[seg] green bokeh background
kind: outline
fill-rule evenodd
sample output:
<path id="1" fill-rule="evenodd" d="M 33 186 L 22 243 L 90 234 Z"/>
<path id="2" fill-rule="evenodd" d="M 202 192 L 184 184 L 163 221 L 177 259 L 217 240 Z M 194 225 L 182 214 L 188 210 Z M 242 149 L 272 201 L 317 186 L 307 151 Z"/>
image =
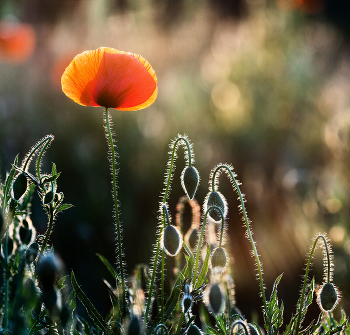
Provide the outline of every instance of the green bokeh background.
<path id="1" fill-rule="evenodd" d="M 265 1 L 261 0 L 204 1 L 68 0 L 56 2 L 39 0 L 1 2 L 0 12 L 3 18 L 10 16 L 33 25 L 37 36 L 36 47 L 32 56 L 21 64 L 4 61 L 0 62 L 0 142 L 1 172 L 3 178 L 18 152 L 21 159 L 34 143 L 47 134 L 54 134 L 55 140 L 46 154 L 43 171 L 51 171 L 51 162 L 55 162 L 61 175 L 58 181 L 59 191 L 64 192 L 66 201 L 75 205 L 58 216 L 51 240 L 68 273 L 73 269 L 78 281 L 101 313 L 106 314 L 110 307 L 108 294 L 101 278 L 111 279 L 95 254 L 99 252 L 114 262 L 114 234 L 109 170 L 102 118 L 103 109 L 79 106 L 66 97 L 60 87 L 60 76 L 73 57 L 82 51 L 105 46 L 140 54 L 150 62 L 157 74 L 159 91 L 157 101 L 147 109 L 135 112 L 110 111 L 113 119 L 119 154 L 119 196 L 128 274 L 139 263 L 149 264 L 156 233 L 158 203 L 161 194 L 170 141 L 178 134 L 187 134 L 194 145 L 196 164 L 202 178 L 196 198 L 201 205 L 207 192 L 210 170 L 219 162 L 233 164 L 246 196 L 248 211 L 263 264 L 268 295 L 276 276 L 284 272 L 279 293 L 286 306 L 286 321 L 294 311 L 306 257 L 312 238 L 319 232 L 328 232 L 334 251 L 334 282 L 344 294 L 340 305 L 350 314 L 350 281 L 349 190 L 350 181 L 349 158 L 350 101 L 349 6 L 346 1 L 296 0 Z M 257 318 L 261 322 L 261 304 L 249 242 L 245 237 L 237 208 L 238 202 L 228 180 L 221 176 L 220 189 L 227 199 L 229 206 L 227 246 L 231 254 L 231 264 L 236 290 L 237 305 L 248 319 Z M 179 177 L 185 163 L 180 149 L 169 206 L 173 218 L 177 201 L 182 194 Z M 39 232 L 44 234 L 47 221 L 38 198 L 34 198 L 32 220 Z M 313 272 L 318 283 L 322 283 L 322 256 L 318 251 Z M 311 314 L 315 315 L 317 307 L 314 303 Z"/>

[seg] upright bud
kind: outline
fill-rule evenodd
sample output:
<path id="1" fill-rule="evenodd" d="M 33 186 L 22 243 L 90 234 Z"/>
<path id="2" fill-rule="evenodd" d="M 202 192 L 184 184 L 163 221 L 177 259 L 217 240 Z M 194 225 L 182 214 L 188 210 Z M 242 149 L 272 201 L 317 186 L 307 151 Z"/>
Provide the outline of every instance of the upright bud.
<path id="1" fill-rule="evenodd" d="M 211 191 L 207 196 L 205 200 L 205 211 L 212 206 L 216 206 L 220 208 L 224 217 L 225 218 L 227 214 L 227 205 L 226 200 L 222 194 L 220 192 L 216 191 Z M 208 215 L 216 222 L 219 222 L 222 218 L 220 213 L 218 209 L 214 208 L 210 209 Z"/>
<path id="2" fill-rule="evenodd" d="M 12 197 L 17 201 L 19 201 L 22 196 L 26 193 L 28 184 L 27 178 L 24 173 L 20 173 L 16 178 L 12 186 Z"/>
<path id="3" fill-rule="evenodd" d="M 213 313 L 217 315 L 218 314 L 222 313 L 222 312 L 224 308 L 224 296 L 220 287 L 218 283 L 215 283 L 210 286 L 208 300 L 210 307 Z"/>
<path id="4" fill-rule="evenodd" d="M 338 289 L 332 284 L 334 283 L 326 283 L 321 286 L 317 293 L 317 302 L 319 306 L 322 311 L 331 312 L 336 306 L 340 298 L 339 296 L 340 296 Z"/>
<path id="5" fill-rule="evenodd" d="M 210 266 L 214 277 L 217 277 L 221 275 L 225 269 L 227 264 L 227 258 L 226 253 L 224 248 L 220 247 L 214 249 L 211 255 L 210 260 Z"/>
<path id="6" fill-rule="evenodd" d="M 181 178 L 181 183 L 184 191 L 187 195 L 190 200 L 192 200 L 196 192 L 199 182 L 199 176 L 198 172 L 196 168 L 192 166 L 188 166 L 182 171 Z"/>
<path id="7" fill-rule="evenodd" d="M 180 250 L 182 245 L 182 239 L 178 229 L 172 225 L 169 225 L 165 227 L 163 235 L 163 241 L 164 249 L 167 254 L 171 256 L 176 256 Z"/>

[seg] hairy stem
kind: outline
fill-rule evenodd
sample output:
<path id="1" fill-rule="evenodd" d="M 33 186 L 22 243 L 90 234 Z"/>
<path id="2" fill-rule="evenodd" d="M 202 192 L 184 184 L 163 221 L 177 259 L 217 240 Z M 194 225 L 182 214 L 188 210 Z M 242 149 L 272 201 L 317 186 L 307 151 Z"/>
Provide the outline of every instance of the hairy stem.
<path id="1" fill-rule="evenodd" d="M 244 221 L 246 228 L 248 237 L 250 241 L 253 251 L 257 267 L 260 287 L 260 289 L 264 305 L 264 314 L 267 310 L 267 302 L 265 294 L 265 290 L 263 280 L 262 271 L 262 267 L 256 247 L 255 241 L 252 236 L 252 231 L 250 226 L 249 221 L 245 207 L 245 202 L 237 181 L 230 167 L 224 164 L 217 166 L 215 170 L 212 175 L 212 190 L 215 191 L 215 185 L 216 175 L 221 169 L 225 169 L 232 182 L 237 193 L 238 194 Z"/>
<path id="2" fill-rule="evenodd" d="M 49 222 L 47 230 L 45 234 L 45 236 L 40 252 L 41 255 L 45 250 L 48 242 L 48 239 L 51 233 L 53 227 L 54 217 L 52 204 L 50 204 L 50 210 L 49 208 L 50 213 L 49 218 Z"/>
<path id="3" fill-rule="evenodd" d="M 116 227 L 117 237 L 117 262 L 119 262 L 119 268 L 123 293 L 122 311 L 122 315 L 125 315 L 127 310 L 126 301 L 126 288 L 124 270 L 122 247 L 121 225 L 120 223 L 118 206 L 118 202 L 116 168 L 116 156 L 115 149 L 111 127 L 110 120 L 110 116 L 107 108 L 105 108 L 104 115 L 104 119 L 106 126 L 106 137 L 110 151 L 110 156 L 112 179 L 112 185 L 113 189 L 112 191 L 114 204 L 115 216 Z"/>

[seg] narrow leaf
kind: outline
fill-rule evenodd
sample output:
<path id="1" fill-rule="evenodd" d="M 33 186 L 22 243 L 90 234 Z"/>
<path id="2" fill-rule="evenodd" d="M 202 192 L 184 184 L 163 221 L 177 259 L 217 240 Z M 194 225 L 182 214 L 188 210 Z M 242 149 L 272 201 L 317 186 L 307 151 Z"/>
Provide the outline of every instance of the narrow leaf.
<path id="1" fill-rule="evenodd" d="M 208 270 L 209 265 L 210 253 L 210 248 L 208 243 L 207 245 L 207 250 L 205 259 L 200 273 L 194 286 L 194 289 L 198 289 L 204 282 L 205 281 Z"/>
<path id="2" fill-rule="evenodd" d="M 117 280 L 117 283 L 120 282 L 120 278 L 116 270 L 113 266 L 105 257 L 100 254 L 97 253 L 96 255 L 99 257 L 102 262 L 106 267 L 113 277 L 114 278 Z"/>

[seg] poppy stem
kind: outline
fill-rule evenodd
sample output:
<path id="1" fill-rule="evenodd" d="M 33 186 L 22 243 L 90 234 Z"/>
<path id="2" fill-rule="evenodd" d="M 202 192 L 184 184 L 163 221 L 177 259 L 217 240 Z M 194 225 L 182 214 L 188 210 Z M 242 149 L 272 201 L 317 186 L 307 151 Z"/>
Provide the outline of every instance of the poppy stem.
<path id="1" fill-rule="evenodd" d="M 118 202 L 117 194 L 116 173 L 116 159 L 115 146 L 111 128 L 110 116 L 107 108 L 105 108 L 104 115 L 106 137 L 110 152 L 108 154 L 110 158 L 111 165 L 112 181 L 112 185 L 113 189 L 112 192 L 114 203 L 114 208 L 116 225 L 117 241 L 117 253 L 118 265 L 120 273 L 123 294 L 122 309 L 122 315 L 126 315 L 127 311 L 126 300 L 126 288 L 124 271 L 123 256 L 122 241 L 121 230 L 121 226 L 119 217 Z"/>

